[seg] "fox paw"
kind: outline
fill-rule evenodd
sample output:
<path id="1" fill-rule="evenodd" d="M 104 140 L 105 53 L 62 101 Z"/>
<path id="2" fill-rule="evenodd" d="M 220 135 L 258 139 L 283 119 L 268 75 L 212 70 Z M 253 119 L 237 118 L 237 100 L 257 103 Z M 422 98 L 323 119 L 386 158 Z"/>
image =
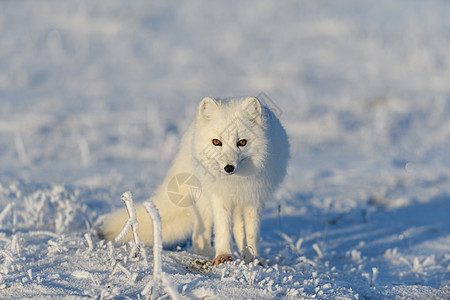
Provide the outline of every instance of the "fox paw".
<path id="1" fill-rule="evenodd" d="M 219 255 L 215 258 L 214 258 L 213 262 L 213 266 L 219 265 L 219 264 L 227 262 L 232 261 L 234 260 L 232 256 L 230 255 L 224 254 L 220 254 L 222 255 Z"/>

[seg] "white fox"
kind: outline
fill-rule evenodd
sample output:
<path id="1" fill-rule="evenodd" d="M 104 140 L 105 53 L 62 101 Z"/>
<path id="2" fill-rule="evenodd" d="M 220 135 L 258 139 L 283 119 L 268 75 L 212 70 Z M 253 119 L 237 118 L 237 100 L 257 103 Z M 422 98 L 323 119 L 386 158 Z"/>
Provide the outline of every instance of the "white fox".
<path id="1" fill-rule="evenodd" d="M 185 239 L 191 234 L 194 251 L 198 254 L 214 258 L 213 265 L 232 260 L 232 233 L 241 256 L 247 263 L 259 257 L 259 235 L 261 215 L 266 200 L 285 177 L 287 164 L 289 157 L 289 142 L 285 131 L 275 114 L 255 97 L 223 99 L 219 101 L 206 96 L 200 103 L 196 118 L 190 126 L 180 142 L 180 149 L 162 184 L 156 191 L 151 199 L 159 210 L 162 222 L 162 238 L 164 244 L 170 244 Z M 122 209 L 107 216 L 100 227 L 100 235 L 108 240 L 113 240 L 119 233 L 128 219 L 126 210 Z M 136 212 L 139 225 L 138 235 L 145 245 L 153 245 L 152 222 L 143 205 L 139 204 L 136 208 Z M 214 227 L 214 251 L 211 245 L 211 235 Z M 127 241 L 133 238 L 130 231 L 123 241 Z"/>

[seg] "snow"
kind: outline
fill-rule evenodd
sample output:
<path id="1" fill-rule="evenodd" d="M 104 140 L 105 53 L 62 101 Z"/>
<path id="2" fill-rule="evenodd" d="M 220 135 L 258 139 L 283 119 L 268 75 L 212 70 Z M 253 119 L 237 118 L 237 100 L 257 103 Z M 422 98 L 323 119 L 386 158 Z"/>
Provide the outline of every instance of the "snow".
<path id="1" fill-rule="evenodd" d="M 93 235 L 96 220 L 113 209 L 124 206 L 120 195 L 130 190 L 136 202 L 146 200 L 162 180 L 202 96 L 260 95 L 274 103 L 291 139 L 292 155 L 286 180 L 264 210 L 261 237 L 262 266 L 235 261 L 212 268 L 209 272 L 197 272 L 190 264 L 200 258 L 191 253 L 191 242 L 164 248 L 161 254 L 163 281 L 160 298 L 167 299 L 179 292 L 182 298 L 228 299 L 450 299 L 450 106 L 450 3 L 444 0 L 354 1 L 198 1 L 176 3 L 171 1 L 114 1 L 101 2 L 83 1 L 5 1 L 0 3 L 0 299 L 48 298 L 145 298 L 142 293 L 153 278 L 153 255 L 130 257 L 133 244 L 107 243 Z"/>

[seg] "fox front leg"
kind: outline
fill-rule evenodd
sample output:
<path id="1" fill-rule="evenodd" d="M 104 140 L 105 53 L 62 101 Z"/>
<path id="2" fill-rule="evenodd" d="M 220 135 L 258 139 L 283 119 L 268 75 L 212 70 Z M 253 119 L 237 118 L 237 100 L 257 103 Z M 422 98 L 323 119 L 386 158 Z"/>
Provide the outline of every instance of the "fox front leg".
<path id="1" fill-rule="evenodd" d="M 231 208 L 227 206 L 221 198 L 215 196 L 211 198 L 211 203 L 214 221 L 214 231 L 215 235 L 214 244 L 216 256 L 213 261 L 213 265 L 217 265 L 224 262 L 233 260 L 231 248 L 231 243 L 232 239 L 231 232 Z"/>
<path id="2" fill-rule="evenodd" d="M 243 212 L 245 231 L 245 239 L 247 243 L 246 247 L 241 254 L 245 262 L 248 263 L 259 257 L 259 241 L 260 223 L 262 208 L 254 205 L 248 205 L 243 208 Z"/>
<path id="3" fill-rule="evenodd" d="M 214 251 L 211 246 L 211 241 L 212 219 L 212 215 L 209 213 L 199 213 L 197 209 L 194 205 L 194 212 L 196 216 L 194 224 L 194 229 L 192 237 L 192 242 L 194 247 L 195 253 L 205 256 L 210 258 L 214 256 Z"/>
<path id="4" fill-rule="evenodd" d="M 233 212 L 233 230 L 234 238 L 240 254 L 241 254 L 241 258 L 243 258 L 244 250 L 247 246 L 245 236 L 244 221 L 242 211 L 242 207 L 240 206 L 235 206 Z"/>

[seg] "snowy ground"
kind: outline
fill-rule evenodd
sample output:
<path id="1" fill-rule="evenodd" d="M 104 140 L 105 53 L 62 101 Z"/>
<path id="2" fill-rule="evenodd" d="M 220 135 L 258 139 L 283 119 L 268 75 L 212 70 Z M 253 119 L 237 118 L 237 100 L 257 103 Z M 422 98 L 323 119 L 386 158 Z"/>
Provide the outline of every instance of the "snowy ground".
<path id="1" fill-rule="evenodd" d="M 2 1 L 0 10 L 0 298 L 142 298 L 145 286 L 152 280 L 152 251 L 146 248 L 147 263 L 143 256 L 129 258 L 130 245 L 109 245 L 91 235 L 92 224 L 102 215 L 122 205 L 121 194 L 131 189 L 136 201 L 146 199 L 164 176 L 182 134 L 202 96 L 258 95 L 261 91 L 275 103 L 292 143 L 292 159 L 286 181 L 266 208 L 262 228 L 262 251 L 266 266 L 244 265 L 238 260 L 201 274 L 185 267 L 193 258 L 189 242 L 163 251 L 163 272 L 184 299 L 269 299 L 450 299 L 450 1 L 310 1 L 192 1 L 188 2 L 158 1 Z M 170 298 L 163 289 L 161 298 Z"/>

